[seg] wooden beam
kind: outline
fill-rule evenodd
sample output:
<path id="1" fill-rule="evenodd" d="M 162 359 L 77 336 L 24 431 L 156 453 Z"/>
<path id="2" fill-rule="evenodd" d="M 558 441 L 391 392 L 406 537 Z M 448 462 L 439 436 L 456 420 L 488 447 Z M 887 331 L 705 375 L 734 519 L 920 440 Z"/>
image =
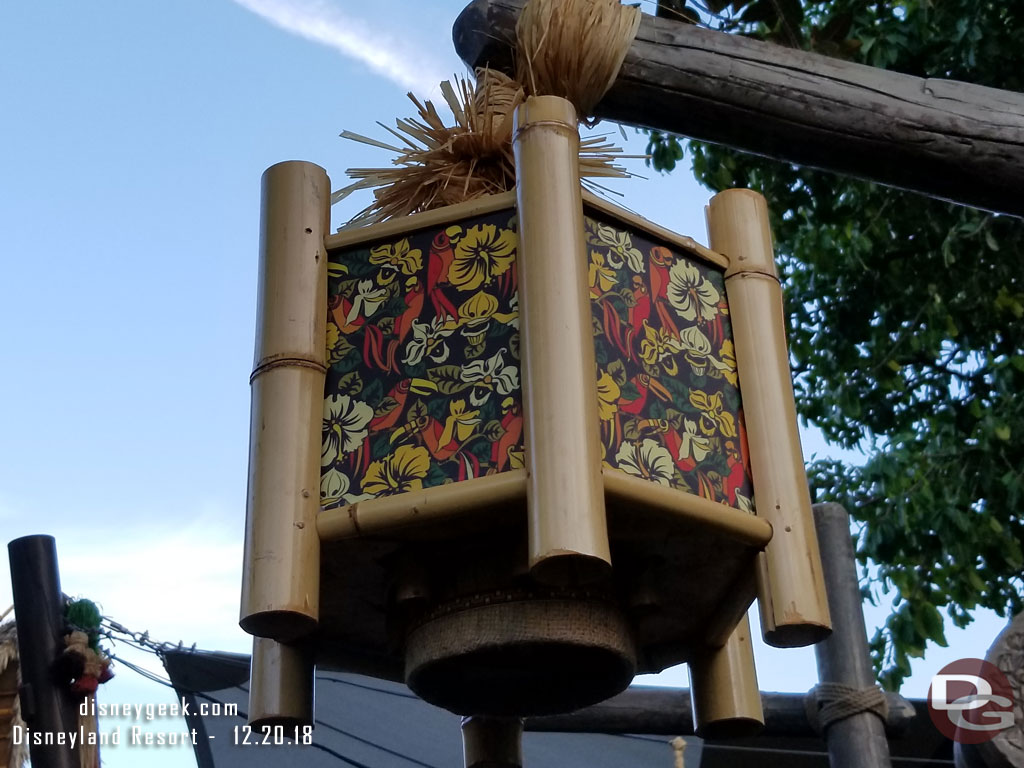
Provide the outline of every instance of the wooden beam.
<path id="1" fill-rule="evenodd" d="M 625 691 L 601 703 L 568 714 L 526 718 L 524 726 L 527 731 L 549 731 L 571 733 L 615 733 L 692 735 L 694 731 L 691 699 L 688 689 L 633 686 Z M 813 736 L 815 732 L 807 716 L 807 696 L 799 693 L 772 693 L 761 693 L 765 722 L 764 737 Z M 909 727 L 915 716 L 915 710 L 910 702 L 897 694 L 886 694 L 890 706 L 884 729 L 891 736 L 899 736 Z"/>
<path id="2" fill-rule="evenodd" d="M 596 117 L 683 135 L 802 165 L 850 175 L 976 207 L 1024 217 L 1024 94 L 942 79 L 923 79 L 645 15 L 615 83 L 595 110 Z M 455 21 L 453 34 L 456 50 L 469 67 L 487 66 L 511 73 L 516 18 L 527 0 L 474 0 Z"/>

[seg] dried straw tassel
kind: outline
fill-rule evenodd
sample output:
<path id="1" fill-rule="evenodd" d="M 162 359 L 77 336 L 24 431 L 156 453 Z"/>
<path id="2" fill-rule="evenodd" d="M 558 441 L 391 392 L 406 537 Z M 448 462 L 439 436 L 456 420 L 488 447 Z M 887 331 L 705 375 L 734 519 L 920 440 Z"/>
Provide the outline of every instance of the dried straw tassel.
<path id="1" fill-rule="evenodd" d="M 508 76 L 489 70 L 478 72 L 476 87 L 463 78 L 441 83 L 442 94 L 455 119 L 453 126 L 446 126 L 431 101 L 421 103 L 410 92 L 409 97 L 417 107 L 418 119 L 397 119 L 396 130 L 383 126 L 405 146 L 398 147 L 346 131 L 340 136 L 389 150 L 397 154 L 390 168 L 351 169 L 347 172 L 356 182 L 332 195 L 332 204 L 359 189 L 374 189 L 375 201 L 355 217 L 350 224 L 372 223 L 502 192 L 514 187 L 515 172 L 511 138 L 514 110 L 524 100 L 523 89 Z"/>
<path id="2" fill-rule="evenodd" d="M 349 169 L 348 174 L 355 182 L 331 195 L 333 204 L 359 189 L 373 189 L 374 201 L 355 216 L 346 226 L 355 226 L 379 222 L 511 190 L 516 185 L 512 137 L 515 110 L 525 99 L 523 88 L 515 81 L 497 71 L 480 69 L 475 87 L 464 79 L 442 82 L 441 92 L 454 117 L 454 125 L 446 126 L 431 101 L 422 103 L 409 94 L 418 111 L 418 119 L 398 119 L 394 129 L 380 124 L 402 144 L 398 146 L 347 131 L 340 133 L 342 137 L 388 150 L 396 154 L 391 167 Z M 580 142 L 580 174 L 585 177 L 623 177 L 631 175 L 614 161 L 623 157 L 622 150 L 602 137 L 591 137 Z M 587 186 L 600 189 L 595 183 L 585 182 Z"/>
<path id="3" fill-rule="evenodd" d="M 520 15 L 517 25 L 518 58 L 517 80 L 523 84 L 527 95 L 555 95 L 571 100 L 581 118 L 588 116 L 613 83 L 639 27 L 641 16 L 639 8 L 621 5 L 620 0 L 530 0 Z"/>
<path id="4" fill-rule="evenodd" d="M 418 118 L 397 120 L 395 129 L 381 125 L 401 143 L 399 147 L 345 130 L 340 136 L 395 152 L 391 167 L 351 169 L 347 172 L 354 182 L 332 195 L 332 204 L 360 189 L 374 189 L 374 201 L 351 220 L 348 226 L 374 223 L 510 190 L 516 185 L 512 139 L 514 110 L 530 95 L 556 95 L 571 100 L 579 116 L 587 116 L 614 81 L 640 23 L 640 9 L 621 5 L 619 0 L 530 0 L 520 17 L 517 28 L 519 66 L 517 80 L 488 69 L 477 70 L 475 86 L 461 78 L 441 83 L 442 94 L 454 117 L 454 124 L 447 127 L 430 101 L 422 103 L 409 94 L 418 111 Z M 580 174 L 584 177 L 621 177 L 631 175 L 614 162 L 624 156 L 619 148 L 601 138 L 589 138 L 580 144 Z M 596 183 L 584 182 L 587 186 L 600 190 Z"/>

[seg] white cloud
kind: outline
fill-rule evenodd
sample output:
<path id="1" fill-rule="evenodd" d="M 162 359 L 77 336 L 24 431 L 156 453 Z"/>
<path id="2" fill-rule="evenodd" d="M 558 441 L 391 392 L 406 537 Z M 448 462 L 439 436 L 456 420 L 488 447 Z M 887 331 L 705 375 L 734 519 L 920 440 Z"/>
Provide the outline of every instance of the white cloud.
<path id="1" fill-rule="evenodd" d="M 362 21 L 321 0 L 234 0 L 237 4 L 258 15 L 280 28 L 309 40 L 331 47 L 345 56 L 361 62 L 374 72 L 401 86 L 422 94 L 430 93 L 444 77 L 441 66 L 426 53 L 417 49 L 406 41 L 400 44 L 371 29 Z"/>
<path id="2" fill-rule="evenodd" d="M 104 614 L 135 631 L 150 631 L 152 639 L 216 649 L 247 652 L 251 641 L 237 625 L 242 571 L 243 532 L 240 519 L 212 503 L 199 503 L 200 512 L 174 521 L 153 521 L 108 523 L 97 521 L 88 524 L 35 527 L 27 520 L 14 535 L 44 532 L 56 537 L 62 591 L 73 597 L 86 597 L 99 603 Z M 0 613 L 13 601 L 8 581 L 0 578 Z M 6 550 L 0 558 L 0 568 L 8 572 Z"/>

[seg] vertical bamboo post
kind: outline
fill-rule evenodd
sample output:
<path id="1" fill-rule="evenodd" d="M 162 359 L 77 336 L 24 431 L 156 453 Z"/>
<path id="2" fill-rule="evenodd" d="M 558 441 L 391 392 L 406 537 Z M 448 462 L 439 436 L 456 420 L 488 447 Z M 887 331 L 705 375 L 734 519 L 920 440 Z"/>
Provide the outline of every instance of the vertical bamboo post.
<path id="1" fill-rule="evenodd" d="M 281 725 L 289 728 L 313 724 L 315 670 L 310 649 L 293 645 L 286 645 L 270 639 L 255 637 L 253 644 L 249 698 L 248 722 L 255 729 Z"/>
<path id="2" fill-rule="evenodd" d="M 69 691 L 54 682 L 52 666 L 65 647 L 63 640 L 64 631 L 63 602 L 54 537 L 43 535 L 33 535 L 16 539 L 8 543 L 12 590 L 17 623 L 19 659 L 22 680 L 19 692 L 22 718 L 31 730 L 40 734 L 78 733 L 78 721 L 75 703 Z M 30 762 L 34 768 L 78 768 L 81 756 L 67 742 L 59 743 L 29 743 Z"/>
<path id="3" fill-rule="evenodd" d="M 327 256 L 323 242 L 329 228 L 329 180 L 324 169 L 310 163 L 291 161 L 272 166 L 263 174 L 255 367 L 251 378 L 252 398 L 245 549 L 240 626 L 251 634 L 287 641 L 309 634 L 318 623 L 320 543 L 316 527 L 319 498 L 320 449 L 326 357 L 326 284 Z"/>
<path id="4" fill-rule="evenodd" d="M 601 579 L 610 572 L 610 557 L 600 465 L 600 444 L 595 362 L 587 278 L 583 214 L 578 163 L 579 139 L 576 113 L 570 102 L 555 96 L 531 97 L 516 110 L 514 142 L 519 226 L 518 258 L 525 448 L 528 478 L 529 562 L 533 575 L 541 581 L 560 584 Z"/>
<path id="5" fill-rule="evenodd" d="M 783 648 L 814 644 L 830 634 L 830 620 L 799 437 L 786 340 L 782 293 L 775 266 L 766 202 L 762 196 L 750 190 L 736 189 L 719 193 L 711 201 L 707 211 L 711 248 L 730 258 L 726 284 L 749 447 L 757 514 L 773 524 L 773 536 L 759 560 L 758 586 L 763 634 L 767 643 Z"/>
<path id="6" fill-rule="evenodd" d="M 463 718 L 462 723 L 465 768 L 523 768 L 522 746 L 523 720 L 516 718 L 499 718 L 472 716 Z"/>
<path id="7" fill-rule="evenodd" d="M 764 714 L 757 680 L 748 618 L 744 616 L 723 647 L 716 649 L 689 662 L 690 690 L 695 734 L 703 738 L 737 738 L 753 736 L 764 728 Z"/>

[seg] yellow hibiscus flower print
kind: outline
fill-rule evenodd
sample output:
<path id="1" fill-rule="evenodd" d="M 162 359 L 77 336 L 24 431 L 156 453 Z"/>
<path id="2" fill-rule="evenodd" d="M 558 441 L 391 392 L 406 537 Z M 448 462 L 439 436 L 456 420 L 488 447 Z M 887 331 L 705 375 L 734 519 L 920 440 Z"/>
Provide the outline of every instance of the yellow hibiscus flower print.
<path id="1" fill-rule="evenodd" d="M 607 371 L 602 371 L 597 382 L 599 418 L 603 421 L 609 421 L 613 419 L 618 409 L 618 401 L 621 395 L 620 388 L 611 375 Z"/>
<path id="2" fill-rule="evenodd" d="M 386 285 L 393 281 L 398 272 L 408 275 L 417 274 L 422 268 L 422 252 L 418 249 L 411 249 L 409 239 L 405 238 L 394 243 L 387 243 L 371 249 L 369 260 L 371 264 L 382 266 L 377 278 L 379 284 Z"/>
<path id="3" fill-rule="evenodd" d="M 723 400 L 721 391 L 710 394 L 701 390 L 692 390 L 689 399 L 692 405 L 701 411 L 700 430 L 706 435 L 712 435 L 719 431 L 723 437 L 737 437 L 734 416 L 730 413 L 723 411 Z"/>
<path id="4" fill-rule="evenodd" d="M 427 449 L 421 446 L 402 445 L 392 454 L 379 461 L 371 462 L 365 474 L 362 485 L 363 492 L 373 496 L 386 496 L 421 489 L 423 480 L 429 468 L 430 458 Z"/>
<path id="5" fill-rule="evenodd" d="M 484 224 L 472 226 L 456 244 L 454 258 L 449 273 L 450 283 L 461 291 L 473 291 L 509 270 L 515 259 L 517 240 L 515 233 L 492 224 Z"/>
<path id="6" fill-rule="evenodd" d="M 660 362 L 667 375 L 672 376 L 678 374 L 678 365 L 673 356 L 683 349 L 678 340 L 669 332 L 664 329 L 655 329 L 644 319 L 643 328 L 645 336 L 640 343 L 640 355 L 642 360 L 650 366 L 655 366 Z"/>
<path id="7" fill-rule="evenodd" d="M 590 255 L 589 276 L 589 285 L 594 291 L 595 295 L 602 295 L 611 289 L 616 283 L 616 271 L 606 265 L 606 261 L 604 256 L 600 251 L 592 250 Z"/>
<path id="8" fill-rule="evenodd" d="M 738 378 L 734 348 L 732 340 L 725 340 L 723 343 L 719 352 L 719 360 L 711 356 L 710 361 L 715 370 L 728 381 L 731 385 L 736 386 L 738 382 Z"/>

